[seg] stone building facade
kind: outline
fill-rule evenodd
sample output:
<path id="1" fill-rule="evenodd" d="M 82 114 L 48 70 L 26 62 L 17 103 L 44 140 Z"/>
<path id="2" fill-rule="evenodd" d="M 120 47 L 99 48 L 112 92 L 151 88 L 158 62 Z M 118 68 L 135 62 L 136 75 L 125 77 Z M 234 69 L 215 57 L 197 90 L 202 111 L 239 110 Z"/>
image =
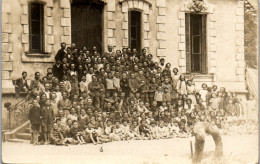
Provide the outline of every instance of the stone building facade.
<path id="1" fill-rule="evenodd" d="M 22 71 L 28 71 L 28 79 L 33 79 L 35 71 L 40 71 L 43 76 L 46 72 L 46 68 L 51 67 L 54 61 L 55 56 L 60 47 L 60 42 L 65 42 L 70 46 L 71 42 L 81 36 L 74 37 L 77 33 L 77 27 L 73 26 L 77 18 L 73 12 L 79 10 L 78 8 L 86 6 L 89 7 L 93 4 L 99 6 L 101 17 L 100 29 L 101 35 L 99 42 L 103 53 L 105 51 L 108 44 L 113 45 L 115 50 L 130 46 L 134 43 L 139 46 L 134 48 L 146 48 L 154 57 L 157 61 L 161 58 L 165 58 L 166 63 L 171 63 L 172 68 L 177 67 L 181 73 L 189 74 L 191 73 L 195 75 L 195 80 L 200 84 L 204 82 L 226 87 L 235 92 L 242 93 L 246 92 L 245 85 L 244 39 L 244 0 L 205 0 L 201 1 L 183 0 L 2 0 L 2 83 L 3 93 L 10 93 L 14 92 L 13 80 L 21 76 Z M 42 33 L 39 35 L 42 40 L 41 45 L 42 52 L 35 52 L 31 51 L 34 37 L 33 36 L 32 25 L 35 18 L 32 17 L 32 4 L 40 4 L 42 17 L 41 23 Z M 132 42 L 132 35 L 131 30 L 137 30 L 140 34 L 135 38 L 136 42 Z M 138 22 L 138 29 L 134 26 L 133 22 Z M 81 19 L 81 14 L 77 16 Z"/>

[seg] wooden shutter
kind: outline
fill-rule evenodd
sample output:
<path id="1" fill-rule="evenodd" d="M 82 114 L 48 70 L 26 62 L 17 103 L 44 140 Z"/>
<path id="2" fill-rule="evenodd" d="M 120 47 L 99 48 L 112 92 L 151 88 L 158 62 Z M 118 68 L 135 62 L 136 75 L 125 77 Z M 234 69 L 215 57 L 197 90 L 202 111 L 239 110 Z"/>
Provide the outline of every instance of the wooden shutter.
<path id="1" fill-rule="evenodd" d="M 202 72 L 203 74 L 207 74 L 208 70 L 207 71 L 208 66 L 207 51 L 207 42 L 206 37 L 207 29 L 206 31 L 207 25 L 206 27 L 207 19 L 207 15 L 202 15 L 202 45 L 201 43 L 202 49 L 202 65 L 201 69 L 202 67 Z"/>
<path id="2" fill-rule="evenodd" d="M 190 33 L 190 15 L 191 14 L 187 13 L 185 15 L 185 35 L 186 39 L 185 37 L 186 45 L 186 72 L 187 74 L 191 73 L 191 48 Z"/>

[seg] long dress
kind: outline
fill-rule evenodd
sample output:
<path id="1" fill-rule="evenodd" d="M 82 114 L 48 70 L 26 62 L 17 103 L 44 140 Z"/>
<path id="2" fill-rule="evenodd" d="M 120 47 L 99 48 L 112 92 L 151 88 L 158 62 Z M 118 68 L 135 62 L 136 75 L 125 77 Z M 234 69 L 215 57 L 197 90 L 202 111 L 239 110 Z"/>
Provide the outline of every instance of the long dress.
<path id="1" fill-rule="evenodd" d="M 184 81 L 178 80 L 176 88 L 178 93 L 184 95 L 182 94 L 187 94 L 186 82 Z"/>
<path id="2" fill-rule="evenodd" d="M 195 91 L 195 86 L 193 85 L 189 86 L 188 84 L 187 86 L 187 90 L 188 98 L 192 100 L 192 104 L 196 105 L 197 103 L 196 104 Z"/>
<path id="3" fill-rule="evenodd" d="M 180 75 L 176 74 L 178 75 L 173 74 L 172 76 L 172 80 L 173 88 L 175 89 L 177 85 L 177 83 L 179 79 Z"/>

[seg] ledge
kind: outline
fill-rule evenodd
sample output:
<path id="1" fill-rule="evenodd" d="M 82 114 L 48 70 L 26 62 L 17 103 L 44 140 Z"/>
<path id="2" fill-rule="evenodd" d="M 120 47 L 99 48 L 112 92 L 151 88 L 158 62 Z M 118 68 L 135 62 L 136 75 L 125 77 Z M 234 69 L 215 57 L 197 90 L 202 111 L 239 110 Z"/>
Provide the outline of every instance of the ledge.
<path id="1" fill-rule="evenodd" d="M 138 1 L 142 1 L 148 4 L 149 4 L 150 8 L 152 6 L 152 2 L 151 4 L 148 0 L 136 0 Z M 119 0 L 120 5 L 121 4 L 125 1 L 133 1 L 131 0 Z"/>
<path id="2" fill-rule="evenodd" d="M 55 61 L 53 56 L 52 53 L 44 53 L 46 52 L 41 53 L 25 52 L 23 53 L 22 54 L 22 62 L 27 62 L 42 63 L 53 63 Z"/>

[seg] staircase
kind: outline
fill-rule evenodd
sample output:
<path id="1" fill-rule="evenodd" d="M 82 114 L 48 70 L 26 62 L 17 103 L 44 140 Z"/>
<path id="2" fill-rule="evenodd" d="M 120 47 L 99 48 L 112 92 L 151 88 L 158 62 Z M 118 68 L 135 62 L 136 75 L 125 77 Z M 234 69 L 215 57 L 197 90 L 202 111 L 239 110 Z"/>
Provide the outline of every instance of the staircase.
<path id="1" fill-rule="evenodd" d="M 8 124 L 8 127 L 4 127 L 7 129 L 2 129 L 2 137 L 4 142 L 8 142 L 25 143 L 30 143 L 31 139 L 31 135 L 30 122 L 28 118 L 29 110 L 32 104 L 32 99 L 24 98 L 26 99 L 23 99 L 14 105 L 12 105 L 12 104 L 8 106 L 8 101 L 6 104 L 5 102 L 5 106 L 9 112 L 9 113 L 6 124 Z"/>
<path id="2" fill-rule="evenodd" d="M 7 142 L 24 143 L 28 143 L 29 144 L 31 139 L 31 135 L 30 130 L 31 132 L 30 124 L 28 124 L 26 125 L 19 130 L 13 134 L 12 134 L 10 138 L 7 139 Z"/>

